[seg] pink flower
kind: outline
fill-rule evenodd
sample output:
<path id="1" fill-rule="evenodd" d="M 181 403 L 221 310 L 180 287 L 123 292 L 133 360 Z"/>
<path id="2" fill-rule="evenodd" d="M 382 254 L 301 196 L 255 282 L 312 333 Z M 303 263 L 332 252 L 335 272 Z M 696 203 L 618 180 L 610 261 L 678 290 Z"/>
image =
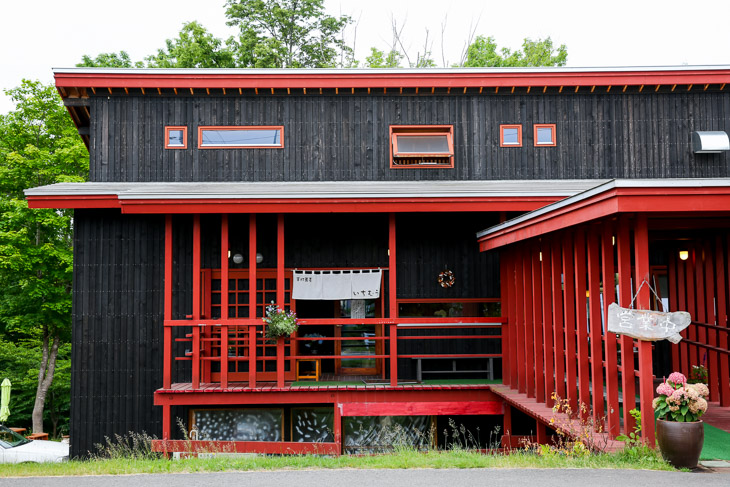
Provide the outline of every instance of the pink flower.
<path id="1" fill-rule="evenodd" d="M 671 386 L 665 382 L 658 386 L 656 390 L 657 394 L 668 396 L 672 395 L 675 389 Z"/>
<path id="2" fill-rule="evenodd" d="M 684 375 L 679 372 L 672 372 L 667 379 L 667 382 L 670 382 L 676 385 L 683 385 L 685 384 L 687 379 Z"/>

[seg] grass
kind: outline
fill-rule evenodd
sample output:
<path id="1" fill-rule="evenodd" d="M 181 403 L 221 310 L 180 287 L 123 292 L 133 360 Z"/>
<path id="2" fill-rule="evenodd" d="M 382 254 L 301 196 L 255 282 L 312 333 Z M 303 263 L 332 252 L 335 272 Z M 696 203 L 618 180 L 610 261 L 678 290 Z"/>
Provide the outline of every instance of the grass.
<path id="1" fill-rule="evenodd" d="M 106 475 L 128 474 L 216 472 L 227 471 L 252 471 L 349 468 L 360 469 L 449 468 L 580 468 L 603 469 L 645 469 L 674 471 L 672 467 L 652 457 L 638 459 L 623 457 L 619 454 L 601 454 L 582 457 L 540 456 L 530 452 L 515 451 L 509 455 L 489 455 L 463 450 L 421 453 L 411 449 L 402 449 L 396 453 L 370 456 L 353 456 L 327 457 L 310 455 L 292 456 L 259 456 L 196 458 L 173 461 L 162 459 L 133 459 L 125 458 L 98 460 L 75 461 L 59 464 L 20 464 L 4 465 L 0 473 L 0 477 Z"/>
<path id="2" fill-rule="evenodd" d="M 704 433 L 705 435 L 703 449 L 700 458 L 702 460 L 726 460 L 730 461 L 730 434 L 722 430 L 705 423 L 704 426 Z"/>

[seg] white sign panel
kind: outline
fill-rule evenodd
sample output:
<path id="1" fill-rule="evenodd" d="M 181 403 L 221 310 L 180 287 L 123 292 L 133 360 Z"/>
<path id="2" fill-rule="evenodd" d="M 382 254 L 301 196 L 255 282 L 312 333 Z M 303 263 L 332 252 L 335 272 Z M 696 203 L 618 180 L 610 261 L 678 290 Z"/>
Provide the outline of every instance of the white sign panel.
<path id="1" fill-rule="evenodd" d="M 615 302 L 608 306 L 608 332 L 627 335 L 637 339 L 648 341 L 655 341 L 666 339 L 675 344 L 680 342 L 682 338 L 679 333 L 690 325 L 691 318 L 689 313 L 682 311 L 668 313 L 650 310 L 639 310 L 619 307 Z"/>
<path id="2" fill-rule="evenodd" d="M 293 299 L 314 300 L 370 299 L 380 298 L 380 287 L 382 276 L 382 270 L 376 270 L 313 271 L 297 270 L 293 271 L 293 284 L 292 295 Z"/>

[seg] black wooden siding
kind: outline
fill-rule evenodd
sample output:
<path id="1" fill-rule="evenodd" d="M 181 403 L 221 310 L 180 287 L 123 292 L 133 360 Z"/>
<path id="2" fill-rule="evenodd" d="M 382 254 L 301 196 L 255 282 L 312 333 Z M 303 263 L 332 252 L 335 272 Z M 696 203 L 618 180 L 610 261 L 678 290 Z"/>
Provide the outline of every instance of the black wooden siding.
<path id="1" fill-rule="evenodd" d="M 104 443 L 104 437 L 134 431 L 160 435 L 161 431 L 161 409 L 153 405 L 153 392 L 162 385 L 164 234 L 164 216 L 123 216 L 114 211 L 77 210 L 75 214 L 72 371 L 70 436 L 72 440 L 71 455 L 75 457 L 94 450 L 94 443 Z"/>
<path id="2" fill-rule="evenodd" d="M 478 95 L 450 95 L 403 96 L 391 95 L 190 96 L 93 96 L 91 108 L 91 181 L 186 181 L 463 180 L 607 178 L 729 177 L 727 153 L 694 155 L 691 150 L 691 132 L 697 130 L 730 130 L 730 94 L 718 92 L 676 92 L 651 93 Z M 454 124 L 455 167 L 451 169 L 389 169 L 388 127 L 392 124 Z M 197 149 L 197 127 L 201 125 L 284 125 L 284 149 Z M 163 150 L 165 125 L 184 125 L 188 127 L 188 150 Z M 523 124 L 523 148 L 499 148 L 499 124 Z M 557 147 L 533 147 L 533 123 L 555 123 L 557 127 Z"/>

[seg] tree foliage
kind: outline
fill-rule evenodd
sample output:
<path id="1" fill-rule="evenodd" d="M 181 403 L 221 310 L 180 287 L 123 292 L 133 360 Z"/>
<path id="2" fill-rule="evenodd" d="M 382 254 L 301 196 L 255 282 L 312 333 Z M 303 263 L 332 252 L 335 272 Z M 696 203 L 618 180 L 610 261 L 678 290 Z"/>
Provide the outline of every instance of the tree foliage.
<path id="1" fill-rule="evenodd" d="M 513 51 L 507 48 L 498 49 L 495 39 L 491 37 L 477 36 L 467 49 L 467 57 L 463 67 L 526 67 L 549 66 L 564 66 L 567 61 L 567 49 L 564 44 L 555 48 L 550 37 L 534 41 L 528 38 L 524 39 L 522 49 Z"/>
<path id="2" fill-rule="evenodd" d="M 46 398 L 52 388 L 57 356 L 64 341 L 70 340 L 72 266 L 71 231 L 72 218 L 69 212 L 47 209 L 29 209 L 23 195 L 23 189 L 52 183 L 84 180 L 88 173 L 88 154 L 54 87 L 24 80 L 19 88 L 5 91 L 17 105 L 14 111 L 0 117 L 0 337 L 37 347 L 37 380 L 33 416 L 33 430 L 43 431 L 43 415 Z"/>
<path id="3" fill-rule="evenodd" d="M 145 58 L 150 68 L 232 68 L 236 66 L 233 50 L 220 39 L 212 35 L 207 29 L 197 22 L 187 22 L 182 28 L 177 39 L 166 39 L 166 49 L 158 49 L 157 54 Z"/>
<path id="4" fill-rule="evenodd" d="M 76 64 L 77 67 L 99 67 L 122 68 L 140 68 L 144 67 L 144 63 L 141 61 L 133 62 L 126 51 L 123 50 L 118 53 L 100 53 L 94 58 L 88 55 L 83 55 L 81 62 Z"/>
<path id="5" fill-rule="evenodd" d="M 237 66 L 242 67 L 272 68 L 331 67 L 337 66 L 341 53 L 351 50 L 340 36 L 344 28 L 353 21 L 349 16 L 334 17 L 326 14 L 323 5 L 323 0 L 226 0 L 227 25 L 239 27 L 239 37 L 237 43 Z"/>

